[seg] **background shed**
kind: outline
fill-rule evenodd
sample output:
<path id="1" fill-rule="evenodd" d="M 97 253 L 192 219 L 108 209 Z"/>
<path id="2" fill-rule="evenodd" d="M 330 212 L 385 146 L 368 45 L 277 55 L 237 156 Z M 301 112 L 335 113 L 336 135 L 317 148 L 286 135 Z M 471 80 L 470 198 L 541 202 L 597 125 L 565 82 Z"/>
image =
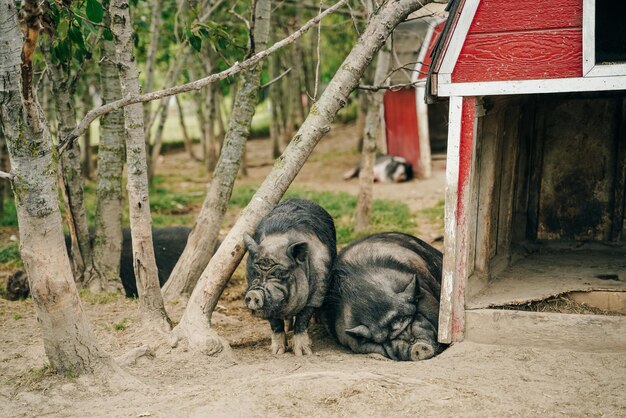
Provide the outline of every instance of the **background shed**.
<path id="1" fill-rule="evenodd" d="M 447 117 L 448 109 L 447 102 L 443 101 L 427 105 L 424 100 L 425 92 L 424 86 L 417 86 L 385 91 L 384 100 L 384 116 L 387 153 L 402 157 L 411 163 L 418 178 L 429 178 L 431 174 L 431 152 L 445 152 L 447 137 Z M 437 4 L 429 4 L 398 26 L 393 33 L 393 54 L 391 67 L 398 69 L 389 76 L 390 85 L 402 85 L 426 80 L 432 51 L 445 22 L 445 5 Z"/>
<path id="2" fill-rule="evenodd" d="M 447 172 L 444 271 L 439 334 L 441 342 L 459 341 L 465 337 L 482 342 L 536 343 L 548 341 L 558 346 L 598 349 L 617 346 L 626 349 L 626 318 L 620 316 L 542 314 L 501 309 L 575 291 L 604 291 L 605 308 L 624 310 L 626 285 L 626 220 L 624 215 L 626 163 L 626 26 L 607 16 L 604 7 L 611 7 L 612 15 L 626 16 L 626 3 L 589 0 L 565 0 L 557 3 L 513 2 L 505 0 L 452 0 L 447 24 L 436 47 L 429 79 L 430 97 L 450 97 Z"/>

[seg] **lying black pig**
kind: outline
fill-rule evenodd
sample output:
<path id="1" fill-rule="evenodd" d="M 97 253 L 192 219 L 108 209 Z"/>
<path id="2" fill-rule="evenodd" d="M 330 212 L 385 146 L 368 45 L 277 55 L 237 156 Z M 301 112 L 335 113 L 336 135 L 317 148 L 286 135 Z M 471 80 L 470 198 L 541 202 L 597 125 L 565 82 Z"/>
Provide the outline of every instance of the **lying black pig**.
<path id="1" fill-rule="evenodd" d="M 396 182 L 397 183 L 407 181 L 412 179 L 414 175 L 412 167 L 405 158 L 384 154 L 377 154 L 375 159 L 374 168 L 374 181 L 386 183 Z M 360 171 L 360 161 L 354 168 L 344 173 L 344 181 L 358 176 Z"/>
<path id="2" fill-rule="evenodd" d="M 442 260 L 442 253 L 415 237 L 400 233 L 381 233 L 366 237 L 351 244 L 340 252 L 332 272 L 332 280 L 325 307 L 327 324 L 330 331 L 341 343 L 357 353 L 377 353 L 395 360 L 422 360 L 430 358 L 440 351 L 437 336 Z"/>
<path id="3" fill-rule="evenodd" d="M 246 269 L 248 286 L 245 296 L 245 305 L 257 315 L 268 320 L 272 331 L 271 350 L 273 354 L 283 354 L 286 349 L 286 336 L 283 322 L 295 316 L 294 333 L 292 344 L 295 355 L 312 355 L 311 344 L 307 331 L 309 321 L 315 309 L 322 305 L 328 288 L 331 267 L 336 255 L 336 234 L 333 219 L 323 208 L 311 201 L 300 199 L 288 199 L 277 206 L 261 221 L 252 237 L 244 233 L 244 241 L 249 253 Z"/>

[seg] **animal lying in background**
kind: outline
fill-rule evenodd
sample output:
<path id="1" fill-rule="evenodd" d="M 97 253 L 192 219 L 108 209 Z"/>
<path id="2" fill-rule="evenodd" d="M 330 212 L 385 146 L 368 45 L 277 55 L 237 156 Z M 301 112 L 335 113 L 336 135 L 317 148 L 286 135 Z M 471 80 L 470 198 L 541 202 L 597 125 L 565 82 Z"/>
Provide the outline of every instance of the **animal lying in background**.
<path id="1" fill-rule="evenodd" d="M 385 154 L 377 154 L 375 159 L 374 168 L 374 181 L 379 182 L 401 182 L 411 180 L 413 177 L 413 170 L 411 165 L 404 158 Z M 360 171 L 360 161 L 354 168 L 343 174 L 344 181 L 358 176 Z"/>
<path id="2" fill-rule="evenodd" d="M 330 332 L 341 343 L 357 353 L 377 353 L 395 360 L 424 360 L 433 356 L 441 350 L 437 340 L 440 288 L 442 269 L 442 253 L 415 237 L 400 233 L 381 233 L 366 237 L 349 245 L 340 252 L 333 269 L 330 288 L 325 305 L 326 322 Z"/>
<path id="3" fill-rule="evenodd" d="M 167 281 L 171 272 L 176 264 L 186 245 L 188 236 L 192 229 L 185 227 L 169 227 L 165 228 L 153 228 L 152 235 L 159 280 L 161 287 Z M 133 255 L 130 229 L 124 228 L 123 233 L 122 249 L 120 259 L 120 278 L 127 297 L 134 297 L 138 296 L 133 264 Z M 25 271 L 18 271 L 9 277 L 7 282 L 6 297 L 10 300 L 16 300 L 28 297 L 29 293 L 29 286 Z M 69 252 L 70 244 L 69 237 L 66 237 L 66 244 Z"/>
<path id="4" fill-rule="evenodd" d="M 310 319 L 315 309 L 322 305 L 326 294 L 330 278 L 330 271 L 336 255 L 336 232 L 332 217 L 320 206 L 313 202 L 302 199 L 288 199 L 275 207 L 260 223 L 252 237 L 244 233 L 244 241 L 249 253 L 246 269 L 248 287 L 244 297 L 245 304 L 253 313 L 269 321 L 272 332 L 271 350 L 273 354 L 284 354 L 287 346 L 284 321 L 295 317 L 292 347 L 296 355 L 312 355 L 311 343 L 307 331 Z"/>

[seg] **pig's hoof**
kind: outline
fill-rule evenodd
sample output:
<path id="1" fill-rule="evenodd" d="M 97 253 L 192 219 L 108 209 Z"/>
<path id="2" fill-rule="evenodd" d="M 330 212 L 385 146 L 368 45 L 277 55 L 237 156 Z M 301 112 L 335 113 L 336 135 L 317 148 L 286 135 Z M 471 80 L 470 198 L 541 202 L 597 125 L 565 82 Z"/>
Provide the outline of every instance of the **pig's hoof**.
<path id="1" fill-rule="evenodd" d="M 280 355 L 285 353 L 286 349 L 286 334 L 283 332 L 279 333 L 272 333 L 271 341 L 271 348 L 272 354 L 276 355 Z"/>
<path id="2" fill-rule="evenodd" d="M 428 342 L 422 341 L 418 341 L 412 345 L 410 350 L 411 360 L 415 361 L 428 359 L 434 356 L 435 350 L 432 344 Z"/>
<path id="3" fill-rule="evenodd" d="M 306 331 L 298 334 L 294 334 L 293 339 L 293 351 L 296 356 L 311 355 L 313 354 L 311 347 L 311 342 L 307 332 Z"/>

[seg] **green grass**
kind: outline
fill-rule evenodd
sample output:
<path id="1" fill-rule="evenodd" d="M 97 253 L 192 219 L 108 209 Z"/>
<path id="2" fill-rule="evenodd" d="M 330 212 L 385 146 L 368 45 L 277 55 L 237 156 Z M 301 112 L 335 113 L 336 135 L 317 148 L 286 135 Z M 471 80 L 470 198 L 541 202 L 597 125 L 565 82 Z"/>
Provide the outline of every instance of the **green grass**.
<path id="1" fill-rule="evenodd" d="M 435 206 L 429 208 L 425 208 L 418 211 L 418 214 L 425 217 L 433 224 L 441 226 L 443 229 L 444 221 L 444 211 L 445 201 L 440 199 Z"/>
<path id="2" fill-rule="evenodd" d="M 337 242 L 340 247 L 360 237 L 373 233 L 387 231 L 396 231 L 414 234 L 416 227 L 414 219 L 407 205 L 403 203 L 387 200 L 375 200 L 372 209 L 372 224 L 370 228 L 360 233 L 354 232 L 354 215 L 357 203 L 357 197 L 344 193 L 311 191 L 297 188 L 290 188 L 285 195 L 285 198 L 295 197 L 308 199 L 314 201 L 327 210 L 334 219 L 337 232 Z M 241 208 L 247 205 L 257 189 L 251 186 L 235 188 L 230 201 L 230 206 Z"/>
<path id="3" fill-rule="evenodd" d="M 83 302 L 88 303 L 92 305 L 101 304 L 108 304 L 117 300 L 123 296 L 119 294 L 114 292 L 108 293 L 93 293 L 87 289 L 79 289 L 79 293 L 80 297 Z"/>
<path id="4" fill-rule="evenodd" d="M 0 217 L 0 226 L 11 226 L 18 227 L 17 218 L 15 203 L 13 196 L 9 193 L 4 197 L 3 213 Z"/>
<path id="5" fill-rule="evenodd" d="M 18 269 L 24 267 L 20 256 L 19 249 L 19 244 L 15 242 L 10 243 L 0 247 L 0 264 L 4 264 L 8 267 L 12 269 Z"/>
<path id="6" fill-rule="evenodd" d="M 130 324 L 131 320 L 130 318 L 126 317 L 119 322 L 115 323 L 112 324 L 113 329 L 117 331 L 122 331 L 126 329 Z"/>

